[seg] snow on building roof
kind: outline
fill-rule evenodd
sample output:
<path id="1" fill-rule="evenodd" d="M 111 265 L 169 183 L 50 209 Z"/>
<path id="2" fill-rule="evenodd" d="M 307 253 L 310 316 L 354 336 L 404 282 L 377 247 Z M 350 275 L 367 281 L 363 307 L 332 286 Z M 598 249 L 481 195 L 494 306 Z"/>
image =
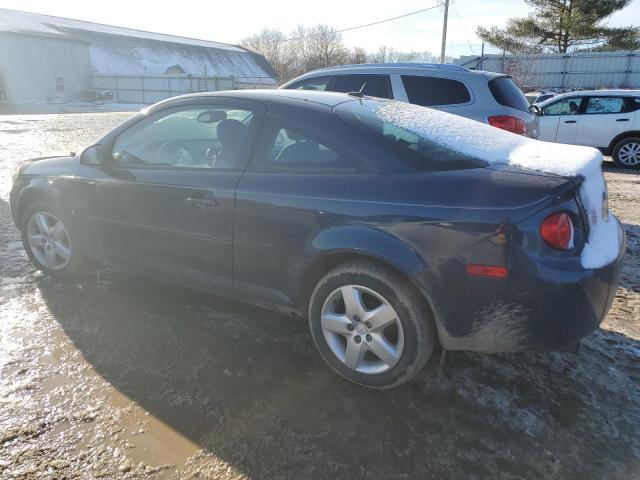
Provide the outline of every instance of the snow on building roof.
<path id="1" fill-rule="evenodd" d="M 179 66 L 186 74 L 216 76 L 233 76 L 240 79 L 246 79 L 255 83 L 276 84 L 276 73 L 264 58 L 239 46 L 216 42 L 150 32 L 40 14 L 6 9 L 0 9 L 0 32 L 45 36 L 87 43 L 90 47 L 90 55 L 94 71 L 98 73 L 131 74 L 164 74 L 170 66 Z"/>
<path id="2" fill-rule="evenodd" d="M 223 49 L 242 52 L 246 50 L 239 46 L 216 42 L 151 32 L 107 25 L 97 23 L 59 17 L 7 9 L 0 9 L 0 32 L 36 34 L 74 37 L 68 30 L 79 30 L 89 32 L 123 36 L 127 37 L 205 47 Z"/>

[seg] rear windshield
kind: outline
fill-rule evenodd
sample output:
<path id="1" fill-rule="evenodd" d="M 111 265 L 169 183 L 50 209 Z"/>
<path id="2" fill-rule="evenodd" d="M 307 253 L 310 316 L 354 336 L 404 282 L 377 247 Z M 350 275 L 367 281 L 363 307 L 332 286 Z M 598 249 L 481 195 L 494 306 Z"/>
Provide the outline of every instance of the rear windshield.
<path id="1" fill-rule="evenodd" d="M 427 139 L 408 129 L 403 127 L 385 115 L 384 107 L 391 106 L 396 109 L 411 108 L 421 108 L 405 103 L 364 98 L 359 100 L 347 102 L 337 105 L 334 109 L 335 113 L 348 124 L 361 132 L 402 160 L 421 170 L 446 170 L 483 167 L 487 165 L 484 161 L 473 158 L 450 148 Z"/>
<path id="2" fill-rule="evenodd" d="M 496 101 L 502 105 L 508 107 L 523 111 L 530 111 L 529 107 L 529 103 L 523 93 L 509 77 L 499 77 L 489 81 L 489 88 Z"/>

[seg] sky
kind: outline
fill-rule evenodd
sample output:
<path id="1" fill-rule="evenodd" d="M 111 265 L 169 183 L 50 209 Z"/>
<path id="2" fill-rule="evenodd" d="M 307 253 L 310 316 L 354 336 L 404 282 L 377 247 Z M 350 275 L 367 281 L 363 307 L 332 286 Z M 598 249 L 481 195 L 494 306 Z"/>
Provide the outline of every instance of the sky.
<path id="1" fill-rule="evenodd" d="M 100 1 L 56 0 L 0 0 L 0 8 L 9 8 L 150 31 L 235 44 L 244 38 L 260 31 L 265 27 L 278 28 L 287 34 L 299 25 L 311 26 L 322 22 L 341 29 L 377 21 L 437 5 L 441 0 L 404 0 L 400 2 L 361 0 L 324 0 L 316 4 L 297 0 L 245 0 L 238 2 L 223 0 L 191 0 L 187 2 L 119 0 Z M 383 24 L 343 33 L 343 41 L 350 47 L 360 46 L 372 52 L 384 44 L 400 51 L 430 51 L 439 56 L 442 30 L 443 9 L 438 7 L 429 11 Z M 481 43 L 474 33 L 477 26 L 504 26 L 508 18 L 526 15 L 531 9 L 521 0 L 452 0 L 447 38 L 447 55 L 455 57 L 463 55 L 480 55 Z M 628 7 L 612 16 L 610 24 L 616 26 L 626 26 L 640 23 L 640 0 L 633 0 Z M 485 53 L 495 51 L 487 46 Z"/>

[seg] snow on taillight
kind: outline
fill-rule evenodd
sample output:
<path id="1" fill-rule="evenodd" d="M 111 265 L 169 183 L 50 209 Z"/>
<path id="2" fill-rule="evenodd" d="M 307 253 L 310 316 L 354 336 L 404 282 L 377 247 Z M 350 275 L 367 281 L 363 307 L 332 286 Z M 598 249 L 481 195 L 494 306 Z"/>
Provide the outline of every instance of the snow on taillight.
<path id="1" fill-rule="evenodd" d="M 526 123 L 522 118 L 514 116 L 504 115 L 506 116 L 492 116 L 488 117 L 488 123 L 492 126 L 514 133 L 524 135 L 527 133 L 527 127 Z"/>
<path id="2" fill-rule="evenodd" d="M 540 232 L 541 236 L 548 245 L 556 249 L 565 250 L 573 247 L 574 229 L 570 216 L 566 213 L 557 212 L 559 213 L 554 213 L 545 218 L 540 227 Z"/>

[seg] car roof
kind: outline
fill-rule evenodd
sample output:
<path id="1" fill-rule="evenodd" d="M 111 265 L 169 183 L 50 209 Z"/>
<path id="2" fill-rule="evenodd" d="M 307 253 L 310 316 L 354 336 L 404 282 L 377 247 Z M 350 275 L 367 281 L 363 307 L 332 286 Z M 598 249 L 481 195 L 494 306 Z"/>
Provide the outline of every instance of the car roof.
<path id="1" fill-rule="evenodd" d="M 568 92 L 559 95 L 559 96 L 568 97 L 583 96 L 587 95 L 592 96 L 604 96 L 608 95 L 621 96 L 636 96 L 640 95 L 640 90 L 622 89 L 611 89 L 607 90 L 587 90 Z"/>
<path id="2" fill-rule="evenodd" d="M 253 100 L 264 102 L 288 103 L 292 100 L 311 102 L 318 105 L 322 105 L 331 108 L 339 104 L 356 99 L 358 97 L 346 93 L 317 91 L 311 90 L 290 90 L 268 89 L 256 89 L 254 90 L 233 90 L 225 91 L 205 92 L 183 95 L 165 100 L 156 105 L 192 98 L 231 98 Z"/>
<path id="3" fill-rule="evenodd" d="M 415 63 L 378 63 L 374 64 L 363 64 L 343 65 L 314 70 L 303 74 L 285 83 L 281 88 L 285 87 L 299 80 L 318 76 L 339 75 L 343 75 L 356 73 L 365 74 L 369 73 L 374 74 L 404 74 L 423 75 L 427 76 L 431 75 L 438 76 L 449 74 L 453 76 L 465 75 L 482 76 L 490 79 L 509 76 L 503 73 L 490 72 L 481 70 L 471 70 L 459 65 L 451 64 Z"/>

